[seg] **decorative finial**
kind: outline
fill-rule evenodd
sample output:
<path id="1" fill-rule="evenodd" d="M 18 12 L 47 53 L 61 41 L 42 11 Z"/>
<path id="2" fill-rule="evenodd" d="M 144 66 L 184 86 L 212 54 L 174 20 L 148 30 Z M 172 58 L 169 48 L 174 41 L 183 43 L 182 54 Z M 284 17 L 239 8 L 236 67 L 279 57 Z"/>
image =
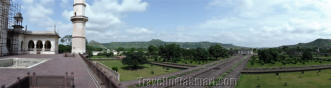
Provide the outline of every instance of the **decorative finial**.
<path id="1" fill-rule="evenodd" d="M 27 31 L 28 27 L 28 25 L 26 25 L 25 31 Z"/>
<path id="2" fill-rule="evenodd" d="M 54 32 L 56 32 L 56 24 L 54 24 Z"/>

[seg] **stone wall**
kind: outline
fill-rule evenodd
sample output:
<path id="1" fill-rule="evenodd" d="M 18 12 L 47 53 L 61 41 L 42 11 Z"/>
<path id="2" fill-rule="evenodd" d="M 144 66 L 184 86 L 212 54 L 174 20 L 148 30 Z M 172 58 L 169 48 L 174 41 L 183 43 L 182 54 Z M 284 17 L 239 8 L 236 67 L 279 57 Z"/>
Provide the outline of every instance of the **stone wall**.
<path id="1" fill-rule="evenodd" d="M 4 60 L 0 60 L 0 67 L 8 67 L 13 65 L 14 64 L 14 60 L 12 59 L 2 59 Z"/>

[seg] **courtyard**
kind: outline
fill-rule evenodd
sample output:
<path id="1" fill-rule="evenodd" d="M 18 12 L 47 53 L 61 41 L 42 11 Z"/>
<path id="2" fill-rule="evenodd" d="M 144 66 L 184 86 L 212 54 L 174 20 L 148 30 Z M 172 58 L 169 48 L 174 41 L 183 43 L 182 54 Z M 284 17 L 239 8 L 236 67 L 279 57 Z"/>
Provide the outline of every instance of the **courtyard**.
<path id="1" fill-rule="evenodd" d="M 0 85 L 3 86 L 9 86 L 17 82 L 18 82 L 17 78 L 24 78 L 29 73 L 34 73 L 38 76 L 65 76 L 67 72 L 69 74 L 73 73 L 75 87 L 80 88 L 93 88 L 100 87 L 96 82 L 88 67 L 81 57 L 77 56 L 73 57 L 66 57 L 65 58 L 63 54 L 60 54 L 56 55 L 30 55 L 12 56 L 0 57 L 0 59 L 17 58 L 24 58 L 21 60 L 28 59 L 45 59 L 43 58 L 49 59 L 49 60 L 39 64 L 30 68 L 0 68 Z"/>

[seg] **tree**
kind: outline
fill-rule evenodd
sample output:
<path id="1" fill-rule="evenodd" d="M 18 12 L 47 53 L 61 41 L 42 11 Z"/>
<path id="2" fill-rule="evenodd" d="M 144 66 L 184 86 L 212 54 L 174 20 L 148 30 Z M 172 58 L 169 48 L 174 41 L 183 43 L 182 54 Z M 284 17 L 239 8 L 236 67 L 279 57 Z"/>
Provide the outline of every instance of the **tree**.
<path id="1" fill-rule="evenodd" d="M 259 56 L 259 60 L 261 60 L 260 64 L 261 63 L 269 63 L 273 64 L 278 61 L 280 61 L 278 59 L 279 55 L 279 51 L 276 49 L 264 49 L 266 50 L 261 50 L 258 52 Z"/>
<path id="2" fill-rule="evenodd" d="M 308 51 L 304 51 L 304 53 L 302 55 L 302 60 L 305 61 L 312 60 L 313 58 L 313 56 L 311 52 L 307 50 Z"/>
<path id="3" fill-rule="evenodd" d="M 99 53 L 98 56 L 103 56 L 110 57 L 114 56 L 113 52 L 108 53 L 106 52 L 102 53 Z"/>
<path id="4" fill-rule="evenodd" d="M 122 63 L 129 66 L 130 68 L 137 69 L 139 65 L 141 65 L 147 63 L 147 58 L 145 57 L 143 52 L 139 51 L 140 52 L 128 52 L 126 55 L 126 59 L 125 57 L 122 61 Z"/>
<path id="5" fill-rule="evenodd" d="M 209 47 L 208 52 L 209 50 L 210 55 L 217 59 L 220 57 L 227 57 L 228 55 L 228 51 L 221 46 L 219 45 L 216 45 Z"/>
<path id="6" fill-rule="evenodd" d="M 120 52 L 126 50 L 124 49 L 126 48 L 120 47 L 115 50 L 118 52 Z"/>
<path id="7" fill-rule="evenodd" d="M 63 39 L 62 37 L 60 41 L 65 45 L 70 45 L 71 47 L 72 43 L 72 35 L 67 35 L 63 37 Z"/>
<path id="8" fill-rule="evenodd" d="M 179 58 L 181 55 L 181 49 L 179 45 L 175 44 L 168 44 L 170 45 L 160 46 L 159 49 L 159 54 L 161 54 L 160 56 L 166 60 L 163 61 L 171 61 L 176 62 Z"/>
<path id="9" fill-rule="evenodd" d="M 68 53 L 69 52 L 70 53 L 72 49 L 70 48 L 73 48 L 69 45 L 64 45 L 60 44 L 59 47 L 59 53 Z"/>
<path id="10" fill-rule="evenodd" d="M 182 57 L 185 59 L 194 59 L 195 51 L 195 49 L 182 49 L 181 53 L 182 51 Z"/>
<path id="11" fill-rule="evenodd" d="M 158 48 L 152 45 L 151 44 L 148 48 L 148 53 L 150 57 L 156 59 L 156 58 L 158 54 Z"/>
<path id="12" fill-rule="evenodd" d="M 195 59 L 199 60 L 204 61 L 208 60 L 209 54 L 209 53 L 206 49 L 202 48 L 197 48 L 196 50 Z"/>

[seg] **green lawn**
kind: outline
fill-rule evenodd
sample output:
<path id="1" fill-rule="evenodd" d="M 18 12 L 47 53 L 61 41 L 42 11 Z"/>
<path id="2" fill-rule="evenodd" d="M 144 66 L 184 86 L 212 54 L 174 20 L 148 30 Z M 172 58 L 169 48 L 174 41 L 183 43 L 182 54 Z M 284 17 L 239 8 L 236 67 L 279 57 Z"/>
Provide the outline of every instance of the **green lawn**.
<path id="1" fill-rule="evenodd" d="M 114 67 L 118 67 L 119 69 L 120 77 L 120 81 L 124 81 L 135 80 L 139 78 L 140 77 L 151 77 L 166 74 L 179 71 L 181 70 L 179 69 L 164 67 L 155 65 L 147 64 L 141 66 L 145 67 L 143 69 L 131 70 L 124 69 L 126 66 L 121 63 L 121 60 L 112 60 L 108 61 L 99 61 L 110 68 Z M 154 74 L 152 73 L 154 70 Z"/>
<path id="2" fill-rule="evenodd" d="M 331 64 L 331 61 L 324 61 L 321 63 L 314 61 L 308 61 L 310 62 L 306 62 L 305 64 L 300 63 L 296 64 L 288 64 L 284 65 L 279 62 L 277 62 L 274 64 L 266 64 L 262 65 L 258 63 L 254 63 L 254 65 L 253 65 L 249 62 L 248 61 L 247 68 L 268 68 L 283 67 L 298 67 L 307 66 L 318 65 L 322 65 Z"/>
<path id="3" fill-rule="evenodd" d="M 275 73 L 257 74 L 242 74 L 240 77 L 240 79 L 237 88 L 255 88 L 259 87 L 264 88 L 331 88 L 331 70 L 323 70 L 318 74 L 317 72 L 319 71 L 307 71 L 303 74 L 300 72 L 296 72 L 280 73 L 280 79 Z"/>
<path id="4" fill-rule="evenodd" d="M 94 58 L 108 58 L 110 57 L 102 56 L 91 56 L 92 60 Z"/>

